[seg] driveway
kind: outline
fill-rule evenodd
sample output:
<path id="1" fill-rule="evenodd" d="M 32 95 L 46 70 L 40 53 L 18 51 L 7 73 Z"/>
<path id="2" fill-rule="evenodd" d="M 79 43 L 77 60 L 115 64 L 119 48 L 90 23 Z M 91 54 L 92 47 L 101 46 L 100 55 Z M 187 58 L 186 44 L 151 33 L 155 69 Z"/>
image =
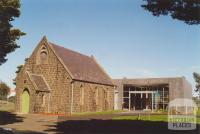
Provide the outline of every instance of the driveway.
<path id="1" fill-rule="evenodd" d="M 28 133 L 33 134 L 40 133 L 48 133 L 44 130 L 47 130 L 51 128 L 50 126 L 52 126 L 57 122 L 58 116 L 49 116 L 45 115 L 29 114 L 24 115 L 20 114 L 7 113 L 7 112 L 4 113 L 0 112 L 0 132 L 1 134 L 1 131 L 9 131 L 11 128 L 15 133 L 19 134 L 23 133 L 28 134 Z M 49 133 L 51 133 L 52 132 L 47 132 Z"/>
<path id="2" fill-rule="evenodd" d="M 197 130 L 193 131 L 172 131 L 168 130 L 168 126 L 167 122 L 157 121 L 132 120 L 112 120 L 113 117 L 124 116 L 130 116 L 130 113 L 124 113 L 108 115 L 95 115 L 75 116 L 71 117 L 63 116 L 41 115 L 33 114 L 22 115 L 5 112 L 0 112 L 0 134 L 56 134 L 112 134 L 167 134 L 199 134 L 199 125 Z"/>
<path id="3" fill-rule="evenodd" d="M 36 114 L 16 114 L 8 112 L 4 112 L 0 111 L 0 134 L 1 134 L 1 132 L 10 134 L 12 132 L 8 132 L 11 131 L 15 133 L 13 134 L 41 134 L 45 133 L 51 134 L 58 133 L 57 128 L 57 124 L 61 123 L 59 122 L 64 122 L 68 120 L 72 121 L 75 120 L 73 121 L 100 120 L 108 120 L 113 118 L 114 117 L 119 116 L 118 114 L 110 115 L 95 115 L 75 116 L 71 116 L 73 117 L 65 116 L 46 115 Z"/>

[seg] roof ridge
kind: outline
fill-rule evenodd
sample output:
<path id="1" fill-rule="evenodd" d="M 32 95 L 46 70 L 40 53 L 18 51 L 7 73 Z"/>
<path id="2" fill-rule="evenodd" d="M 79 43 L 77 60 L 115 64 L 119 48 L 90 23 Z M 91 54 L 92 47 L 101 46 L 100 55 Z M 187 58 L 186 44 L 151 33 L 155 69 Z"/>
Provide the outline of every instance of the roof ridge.
<path id="1" fill-rule="evenodd" d="M 47 43 L 51 43 L 49 44 L 59 47 L 74 53 L 78 54 L 82 56 L 84 56 L 91 59 L 93 58 L 89 56 L 76 51 L 69 49 L 54 43 L 50 42 Z"/>
<path id="2" fill-rule="evenodd" d="M 144 78 L 146 77 L 142 78 L 144 77 L 139 78 L 141 77 L 136 78 L 138 77 L 134 78 L 113 78 L 113 80 L 125 80 L 123 79 L 130 80 L 142 80 L 146 79 L 144 80 L 149 79 L 181 79 L 185 77 L 183 76 L 184 77 L 180 76 L 175 77 L 177 76 L 173 77 L 152 77 Z"/>
<path id="3" fill-rule="evenodd" d="M 114 86 L 112 80 L 106 72 L 105 70 L 103 71 L 102 67 L 96 62 L 92 56 L 88 56 L 67 48 L 63 47 L 51 42 L 48 42 L 49 45 L 52 50 L 57 57 L 63 65 L 72 78 L 72 80 L 77 80 L 84 81 L 101 84 Z"/>

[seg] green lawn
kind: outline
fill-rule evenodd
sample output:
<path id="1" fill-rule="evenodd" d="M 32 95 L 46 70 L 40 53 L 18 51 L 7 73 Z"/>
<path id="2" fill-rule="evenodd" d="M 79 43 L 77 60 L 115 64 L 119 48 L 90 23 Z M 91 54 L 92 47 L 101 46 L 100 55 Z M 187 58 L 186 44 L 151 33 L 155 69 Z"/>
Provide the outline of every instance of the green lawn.
<path id="1" fill-rule="evenodd" d="M 200 115 L 200 108 L 198 108 L 197 113 L 197 115 Z"/>
<path id="2" fill-rule="evenodd" d="M 142 115 L 140 116 L 124 116 L 114 117 L 113 120 L 143 120 L 146 121 L 144 120 L 153 121 L 160 121 L 167 122 L 168 120 L 168 116 L 166 115 Z"/>
<path id="3" fill-rule="evenodd" d="M 0 111 L 4 111 L 13 112 L 14 110 L 14 103 L 9 102 L 0 100 Z"/>
<path id="4" fill-rule="evenodd" d="M 152 121 L 152 122 L 156 121 L 161 122 L 159 121 L 164 122 L 168 122 L 168 116 L 166 115 L 142 115 L 140 116 L 124 116 L 114 117 L 113 120 L 135 120 L 148 121 Z M 200 118 L 197 118 L 197 124 L 200 124 Z"/>

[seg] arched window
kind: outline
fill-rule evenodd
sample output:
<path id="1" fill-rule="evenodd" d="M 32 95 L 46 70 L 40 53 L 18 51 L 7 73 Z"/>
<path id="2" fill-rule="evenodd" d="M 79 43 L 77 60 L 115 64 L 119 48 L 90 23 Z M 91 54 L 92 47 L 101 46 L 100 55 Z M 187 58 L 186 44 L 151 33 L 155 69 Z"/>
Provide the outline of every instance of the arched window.
<path id="1" fill-rule="evenodd" d="M 95 87 L 95 99 L 96 105 L 99 105 L 99 91 L 97 87 Z"/>
<path id="2" fill-rule="evenodd" d="M 45 106 L 45 101 L 46 97 L 43 93 L 42 95 L 42 106 Z"/>
<path id="3" fill-rule="evenodd" d="M 107 93 L 106 91 L 106 98 L 108 102 L 109 100 L 110 95 L 109 97 L 110 94 L 109 93 L 109 88 L 106 89 Z"/>
<path id="4" fill-rule="evenodd" d="M 38 53 L 37 58 L 37 64 L 44 64 L 48 63 L 48 52 L 46 47 L 44 46 L 42 46 Z"/>
<path id="5" fill-rule="evenodd" d="M 41 64 L 45 64 L 47 60 L 47 52 L 46 51 L 42 51 L 40 54 L 40 62 Z"/>
<path id="6" fill-rule="evenodd" d="M 85 99 L 84 94 L 85 96 L 83 85 L 81 85 L 80 88 L 80 104 L 83 105 L 84 105 L 84 99 L 85 101 L 84 97 Z"/>
<path id="7" fill-rule="evenodd" d="M 107 99 L 107 92 L 104 88 L 103 90 L 103 94 L 105 102 Z"/>

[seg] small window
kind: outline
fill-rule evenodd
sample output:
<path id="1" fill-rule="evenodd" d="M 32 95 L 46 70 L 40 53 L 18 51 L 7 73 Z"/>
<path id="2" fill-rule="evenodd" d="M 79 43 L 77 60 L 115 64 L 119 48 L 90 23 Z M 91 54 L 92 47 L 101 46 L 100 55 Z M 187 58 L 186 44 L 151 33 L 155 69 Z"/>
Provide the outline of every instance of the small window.
<path id="1" fill-rule="evenodd" d="M 83 86 L 81 86 L 80 93 L 80 104 L 83 105 L 84 105 L 84 97 L 85 93 L 84 95 L 84 90 Z"/>
<path id="2" fill-rule="evenodd" d="M 47 52 L 43 51 L 40 53 L 40 60 L 41 64 L 42 64 L 46 63 L 47 59 Z"/>
<path id="3" fill-rule="evenodd" d="M 96 88 L 95 97 L 96 105 L 99 105 L 99 93 L 98 88 Z"/>
<path id="4" fill-rule="evenodd" d="M 46 48 L 47 47 L 42 46 L 44 47 L 40 47 L 42 48 L 40 49 L 38 54 L 37 57 L 37 64 L 46 64 L 48 61 L 48 52 Z"/>
<path id="5" fill-rule="evenodd" d="M 46 98 L 44 94 L 42 96 L 42 106 L 45 106 L 45 98 Z"/>
<path id="6" fill-rule="evenodd" d="M 104 99 L 106 100 L 107 97 L 106 90 L 102 90 L 104 91 Z"/>
<path id="7" fill-rule="evenodd" d="M 109 94 L 110 96 L 109 92 L 109 88 L 107 88 L 106 97 L 108 101 L 109 99 Z"/>

